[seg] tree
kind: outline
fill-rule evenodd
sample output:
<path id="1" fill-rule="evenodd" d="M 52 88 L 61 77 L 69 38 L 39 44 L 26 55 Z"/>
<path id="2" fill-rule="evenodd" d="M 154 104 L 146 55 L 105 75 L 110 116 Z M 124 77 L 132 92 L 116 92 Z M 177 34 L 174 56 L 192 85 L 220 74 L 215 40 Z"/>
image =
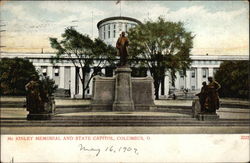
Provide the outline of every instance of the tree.
<path id="1" fill-rule="evenodd" d="M 57 38 L 50 38 L 51 47 L 55 49 L 56 49 L 57 53 L 56 57 L 53 59 L 68 58 L 73 63 L 76 68 L 80 68 L 82 73 L 80 75 L 80 70 L 77 74 L 80 79 L 83 86 L 83 98 L 85 98 L 85 92 L 89 87 L 90 80 L 96 75 L 100 72 L 98 71 L 94 71 L 94 72 L 87 81 L 85 81 L 85 77 L 87 72 L 90 67 L 91 66 L 95 64 L 94 60 L 98 58 L 98 60 L 96 60 L 97 69 L 102 69 L 100 68 L 107 64 L 112 65 L 113 65 L 112 59 L 113 57 L 114 60 L 116 51 L 115 50 L 112 46 L 108 45 L 106 45 L 103 41 L 99 39 L 91 40 L 88 35 L 84 35 L 75 30 L 75 29 L 71 27 L 66 29 L 64 33 L 62 35 L 62 40 L 58 42 Z"/>
<path id="2" fill-rule="evenodd" d="M 215 75 L 215 79 L 221 84 L 221 88 L 219 91 L 220 96 L 223 97 L 243 98 L 247 99 L 249 96 L 249 81 L 248 77 L 249 73 L 249 62 L 247 61 L 224 61 L 220 66 L 218 70 Z"/>
<path id="3" fill-rule="evenodd" d="M 39 74 L 40 78 L 39 83 L 40 83 L 43 90 L 48 93 L 48 96 L 52 96 L 54 92 L 55 92 L 58 87 L 55 83 L 56 82 L 52 79 L 51 79 L 47 76 L 45 76 L 41 74 Z"/>
<path id="4" fill-rule="evenodd" d="M 148 21 L 135 27 L 129 30 L 128 35 L 130 42 L 129 50 L 131 58 L 136 60 L 144 58 L 144 60 L 140 62 L 140 66 L 144 66 L 148 67 L 152 76 L 154 80 L 155 92 L 156 99 L 159 99 L 158 95 L 160 83 L 164 78 L 166 70 L 170 72 L 173 86 L 176 77 L 175 74 L 178 71 L 183 71 L 185 76 L 185 71 L 189 68 L 191 61 L 190 57 L 189 57 L 191 49 L 193 45 L 193 39 L 194 37 L 191 32 L 186 31 L 182 22 L 169 22 L 164 20 L 163 18 L 159 17 L 157 21 Z"/>
<path id="5" fill-rule="evenodd" d="M 29 81 L 32 76 L 37 76 L 38 78 L 38 74 L 35 68 L 32 63 L 28 60 L 17 58 L 12 59 L 10 58 L 2 58 L 0 62 L 0 84 L 1 82 L 0 89 L 1 87 L 0 92 L 2 95 L 26 95 L 25 86 Z"/>

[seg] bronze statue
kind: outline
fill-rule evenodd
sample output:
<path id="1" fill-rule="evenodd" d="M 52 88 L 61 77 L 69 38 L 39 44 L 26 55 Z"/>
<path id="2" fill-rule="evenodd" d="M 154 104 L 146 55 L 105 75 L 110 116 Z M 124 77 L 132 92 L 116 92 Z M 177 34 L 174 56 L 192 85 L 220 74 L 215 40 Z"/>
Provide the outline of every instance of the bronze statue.
<path id="1" fill-rule="evenodd" d="M 218 91 L 221 87 L 220 84 L 211 77 L 208 77 L 209 84 L 207 86 L 207 96 L 205 104 L 205 106 L 207 109 L 209 113 L 216 113 L 216 110 L 220 109 L 219 108 L 219 100 Z"/>
<path id="2" fill-rule="evenodd" d="M 199 93 L 195 95 L 199 97 L 199 101 L 201 106 L 201 113 L 203 113 L 207 110 L 205 108 L 205 104 L 208 92 L 207 85 L 208 84 L 204 81 L 205 82 L 202 82 L 203 87 L 201 89 L 200 93 Z"/>
<path id="3" fill-rule="evenodd" d="M 37 76 L 32 76 L 32 77 L 31 81 L 26 84 L 25 86 L 27 93 L 26 100 L 27 110 L 30 112 L 35 113 L 43 111 L 43 103 L 44 103 L 42 98 L 41 97 L 41 91 L 39 80 Z"/>
<path id="4" fill-rule="evenodd" d="M 48 112 L 48 111 L 51 112 L 51 109 L 49 108 L 53 107 L 48 105 L 52 105 L 51 102 L 53 102 L 50 98 L 49 94 L 48 93 L 48 88 L 46 88 L 45 84 L 40 81 L 37 76 L 32 76 L 31 80 L 25 86 L 27 92 L 26 101 L 27 110 L 31 113 L 35 113 Z"/>
<path id="5" fill-rule="evenodd" d="M 118 50 L 118 54 L 120 57 L 120 61 L 119 66 L 125 66 L 127 64 L 128 54 L 128 47 L 129 41 L 127 37 L 125 36 L 125 32 L 122 32 L 120 36 L 117 41 L 116 46 L 116 47 Z"/>

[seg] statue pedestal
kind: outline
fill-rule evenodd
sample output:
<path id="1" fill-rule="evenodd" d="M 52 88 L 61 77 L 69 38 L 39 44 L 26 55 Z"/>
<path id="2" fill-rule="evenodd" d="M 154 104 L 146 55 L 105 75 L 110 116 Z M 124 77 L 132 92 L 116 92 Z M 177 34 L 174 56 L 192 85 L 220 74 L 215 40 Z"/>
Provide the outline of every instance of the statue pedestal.
<path id="1" fill-rule="evenodd" d="M 91 106 L 90 106 L 93 111 L 152 111 L 157 108 L 154 102 L 154 91 L 153 78 L 148 76 L 149 77 L 140 77 L 136 78 L 131 76 L 131 69 L 127 67 L 121 67 L 116 69 L 116 76 L 112 77 L 107 77 L 95 76 L 93 80 L 93 97 L 91 102 Z"/>
<path id="2" fill-rule="evenodd" d="M 201 112 L 201 106 L 198 98 L 195 98 L 192 102 L 192 113 L 193 117 L 192 115 L 193 118 L 198 118 L 198 116 Z"/>
<path id="3" fill-rule="evenodd" d="M 112 109 L 114 111 L 134 111 L 134 104 L 132 96 L 132 89 L 131 74 L 132 70 L 130 68 L 126 67 L 120 67 L 116 69 L 115 86 L 115 95 L 113 104 Z"/>
<path id="4" fill-rule="evenodd" d="M 27 120 L 50 120 L 51 119 L 53 115 L 50 113 L 29 113 L 27 116 Z"/>
<path id="5" fill-rule="evenodd" d="M 206 113 L 201 113 L 197 115 L 198 120 L 203 121 L 218 120 L 219 119 L 219 115 L 215 114 L 217 113 L 212 114 Z"/>
<path id="6" fill-rule="evenodd" d="M 38 105 L 35 105 L 35 107 L 33 106 L 29 106 L 31 105 L 27 104 L 27 109 L 29 112 L 29 113 L 26 118 L 28 120 L 49 120 L 54 116 L 55 112 L 55 102 L 54 97 L 48 97 L 49 101 L 45 102 L 44 102 L 42 106 L 40 106 L 38 107 L 42 110 L 37 110 Z M 37 103 L 39 102 L 37 101 L 36 101 Z M 26 100 L 28 100 L 27 98 Z"/>

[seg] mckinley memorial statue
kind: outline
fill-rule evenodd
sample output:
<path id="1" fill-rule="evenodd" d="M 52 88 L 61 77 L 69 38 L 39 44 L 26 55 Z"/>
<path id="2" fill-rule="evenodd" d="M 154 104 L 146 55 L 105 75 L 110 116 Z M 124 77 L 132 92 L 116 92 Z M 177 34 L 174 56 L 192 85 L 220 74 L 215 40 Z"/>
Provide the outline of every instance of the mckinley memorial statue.
<path id="1" fill-rule="evenodd" d="M 131 73 L 132 71 L 129 66 L 127 62 L 129 54 L 128 52 L 129 44 L 129 39 L 125 36 L 125 32 L 122 32 L 119 37 L 117 41 L 116 46 L 120 60 L 119 64 L 115 71 L 115 77 L 107 77 L 95 76 L 93 80 L 93 96 L 92 100 L 91 105 L 92 110 L 100 111 L 101 110 L 124 111 L 152 110 L 153 110 L 157 107 L 154 103 L 154 95 L 153 78 L 149 76 L 145 77 L 135 78 L 131 77 Z"/>
<path id="2" fill-rule="evenodd" d="M 126 66 L 128 57 L 128 49 L 129 41 L 127 37 L 125 36 L 125 32 L 122 32 L 116 43 L 116 47 L 118 50 L 118 54 L 120 57 L 120 61 L 118 65 L 119 66 Z"/>

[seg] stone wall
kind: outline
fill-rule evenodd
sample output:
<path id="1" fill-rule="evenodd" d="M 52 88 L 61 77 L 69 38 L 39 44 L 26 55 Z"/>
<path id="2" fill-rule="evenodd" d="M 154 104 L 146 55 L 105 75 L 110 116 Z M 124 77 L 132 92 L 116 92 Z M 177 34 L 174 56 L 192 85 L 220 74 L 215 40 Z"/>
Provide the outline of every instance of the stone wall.
<path id="1" fill-rule="evenodd" d="M 105 77 L 95 76 L 93 80 L 93 96 L 91 105 L 91 109 L 95 111 L 112 111 L 113 104 L 115 99 L 115 91 L 116 77 Z M 143 77 L 141 78 L 133 78 L 131 79 L 132 85 L 132 97 L 134 105 L 134 110 L 137 111 L 143 111 L 141 110 L 147 111 L 156 109 L 156 107 L 154 103 L 154 90 L 153 81 L 152 77 Z"/>
<path id="2" fill-rule="evenodd" d="M 91 109 L 94 110 L 98 111 L 107 110 L 112 110 L 113 100 L 114 102 L 115 86 L 115 77 L 103 77 L 96 75 L 93 79 L 93 96 L 91 104 Z"/>
<path id="3" fill-rule="evenodd" d="M 156 107 L 154 103 L 154 91 L 153 78 L 148 76 L 149 77 L 137 78 L 132 78 L 132 95 L 135 107 L 135 110 L 154 110 Z"/>

